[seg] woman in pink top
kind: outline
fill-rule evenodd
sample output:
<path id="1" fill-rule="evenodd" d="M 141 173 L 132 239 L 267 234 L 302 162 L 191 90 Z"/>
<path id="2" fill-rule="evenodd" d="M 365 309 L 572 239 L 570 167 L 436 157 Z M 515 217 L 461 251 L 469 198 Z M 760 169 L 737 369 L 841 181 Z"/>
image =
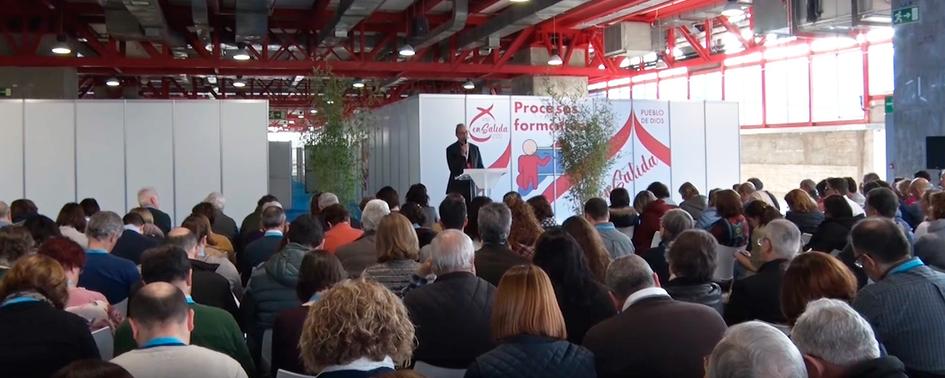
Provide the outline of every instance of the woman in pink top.
<path id="1" fill-rule="evenodd" d="M 38 253 L 52 258 L 61 264 L 68 279 L 68 299 L 66 305 L 66 310 L 81 316 L 86 319 L 93 330 L 109 326 L 113 327 L 121 322 L 122 315 L 110 306 L 105 296 L 100 293 L 76 286 L 82 269 L 85 265 L 86 255 L 82 247 L 74 241 L 65 237 L 56 237 L 47 241 L 40 246 Z"/>
<path id="2" fill-rule="evenodd" d="M 325 233 L 324 244 L 324 249 L 330 253 L 334 254 L 338 248 L 344 246 L 353 242 L 362 236 L 363 231 L 358 229 L 353 228 L 350 224 L 349 212 L 340 204 L 334 204 L 322 210 L 322 214 L 326 223 L 328 224 L 329 230 Z"/>

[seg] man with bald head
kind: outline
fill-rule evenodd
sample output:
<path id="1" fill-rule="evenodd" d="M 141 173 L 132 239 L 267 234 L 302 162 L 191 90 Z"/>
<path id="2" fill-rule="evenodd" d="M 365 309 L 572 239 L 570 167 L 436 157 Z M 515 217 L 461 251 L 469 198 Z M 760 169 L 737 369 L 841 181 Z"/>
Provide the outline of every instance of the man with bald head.
<path id="1" fill-rule="evenodd" d="M 146 285 L 132 296 L 128 315 L 130 319 L 144 320 L 148 315 L 149 307 L 136 307 L 134 303 L 139 295 L 149 293 L 144 289 L 155 283 L 165 283 L 177 288 L 193 314 L 190 323 L 190 344 L 207 348 L 225 354 L 239 362 L 245 373 L 239 376 L 254 375 L 255 366 L 249 352 L 242 333 L 233 316 L 221 309 L 197 303 L 191 296 L 193 280 L 193 272 L 186 251 L 171 244 L 150 249 L 142 255 L 141 272 L 142 279 Z M 114 349 L 116 357 L 131 351 L 147 341 L 147 337 L 142 341 L 140 334 L 140 324 L 135 328 L 127 321 L 116 329 Z M 179 376 L 188 377 L 219 376 L 207 367 Z M 155 372 L 175 371 L 172 369 L 166 370 L 155 368 Z M 142 375 L 149 378 L 155 375 Z M 178 375 L 166 375 L 173 378 Z"/>
<path id="2" fill-rule="evenodd" d="M 601 322 L 588 331 L 584 339 L 584 346 L 594 352 L 598 377 L 624 377 L 629 376 L 652 377 L 703 377 L 703 357 L 708 355 L 722 337 L 726 328 L 725 323 L 717 311 L 706 305 L 676 301 L 661 287 L 658 277 L 643 258 L 632 254 L 616 259 L 608 268 L 605 280 L 616 306 L 621 312 L 615 317 Z"/>
<path id="3" fill-rule="evenodd" d="M 186 295 L 177 287 L 165 282 L 155 282 L 142 287 L 129 302 L 129 322 L 134 339 L 139 349 L 125 353 L 115 358 L 112 362 L 124 368 L 136 378 L 205 377 L 236 378 L 248 376 L 238 362 L 227 355 L 195 345 L 190 345 L 191 333 L 195 327 L 195 311 L 188 306 Z"/>
<path id="4" fill-rule="evenodd" d="M 193 283 L 192 296 L 196 302 L 202 304 L 222 309 L 230 313 L 236 319 L 239 315 L 239 311 L 234 294 L 231 290 L 230 284 L 226 278 L 216 272 L 220 265 L 197 260 L 198 250 L 197 240 L 194 233 L 185 228 L 175 228 L 169 232 L 166 241 L 167 245 L 179 247 L 186 252 L 192 269 L 192 279 Z"/>
<path id="5" fill-rule="evenodd" d="M 484 168 L 480 152 L 478 147 L 468 142 L 469 131 L 465 125 L 461 123 L 456 125 L 455 132 L 457 141 L 446 148 L 446 159 L 450 174 L 448 182 L 446 194 L 453 193 L 458 193 L 464 196 L 468 204 L 472 197 L 472 183 L 468 180 L 455 180 L 455 178 L 463 173 L 466 168 Z"/>

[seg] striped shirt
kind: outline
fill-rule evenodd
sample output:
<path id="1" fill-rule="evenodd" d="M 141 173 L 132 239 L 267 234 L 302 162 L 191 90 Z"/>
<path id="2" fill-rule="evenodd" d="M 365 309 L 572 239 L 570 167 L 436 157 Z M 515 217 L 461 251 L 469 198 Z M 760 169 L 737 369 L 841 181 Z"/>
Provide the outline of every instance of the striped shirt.
<path id="1" fill-rule="evenodd" d="M 417 261 L 405 259 L 394 260 L 383 263 L 376 264 L 365 269 L 362 276 L 376 281 L 389 289 L 400 297 L 403 297 L 404 291 L 412 282 L 412 277 L 417 271 L 420 265 Z"/>

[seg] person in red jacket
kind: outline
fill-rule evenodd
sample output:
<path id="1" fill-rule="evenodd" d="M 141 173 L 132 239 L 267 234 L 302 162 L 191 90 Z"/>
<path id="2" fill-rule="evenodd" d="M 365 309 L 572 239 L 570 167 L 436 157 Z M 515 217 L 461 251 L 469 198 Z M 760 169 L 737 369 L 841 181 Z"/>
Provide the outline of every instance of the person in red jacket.
<path id="1" fill-rule="evenodd" d="M 641 224 L 634 229 L 633 241 L 635 250 L 641 253 L 650 249 L 654 234 L 660 230 L 660 220 L 667 211 L 677 207 L 667 202 L 670 196 L 668 188 L 665 184 L 657 181 L 650 184 L 646 189 L 657 197 L 657 200 L 651 202 L 645 207 L 641 216 Z"/>

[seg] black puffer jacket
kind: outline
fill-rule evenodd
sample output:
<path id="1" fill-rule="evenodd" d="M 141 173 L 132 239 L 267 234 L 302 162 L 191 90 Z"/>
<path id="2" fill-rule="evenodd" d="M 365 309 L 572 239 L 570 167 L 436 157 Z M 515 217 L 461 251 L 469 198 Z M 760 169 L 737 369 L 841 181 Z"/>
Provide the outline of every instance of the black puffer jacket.
<path id="1" fill-rule="evenodd" d="M 596 376 L 593 354 L 586 348 L 565 341 L 529 335 L 522 335 L 506 339 L 500 346 L 477 358 L 470 366 L 465 374 L 465 378 L 514 378 L 553 378 L 557 377 L 592 378 Z"/>
<path id="2" fill-rule="evenodd" d="M 907 377 L 906 370 L 902 362 L 897 358 L 893 356 L 886 356 L 856 364 L 850 368 L 847 376 L 853 378 L 903 378 Z"/>
<path id="3" fill-rule="evenodd" d="M 639 215 L 633 207 L 621 208 L 614 208 L 612 207 L 609 209 L 610 213 L 610 222 L 614 224 L 615 227 L 619 228 L 634 227 L 639 223 Z"/>
<path id="4" fill-rule="evenodd" d="M 722 294 L 721 287 L 717 284 L 713 282 L 701 282 L 684 277 L 678 277 L 668 281 L 664 288 L 674 300 L 705 305 L 713 308 L 721 314 L 723 314 L 724 309 L 722 301 Z"/>

